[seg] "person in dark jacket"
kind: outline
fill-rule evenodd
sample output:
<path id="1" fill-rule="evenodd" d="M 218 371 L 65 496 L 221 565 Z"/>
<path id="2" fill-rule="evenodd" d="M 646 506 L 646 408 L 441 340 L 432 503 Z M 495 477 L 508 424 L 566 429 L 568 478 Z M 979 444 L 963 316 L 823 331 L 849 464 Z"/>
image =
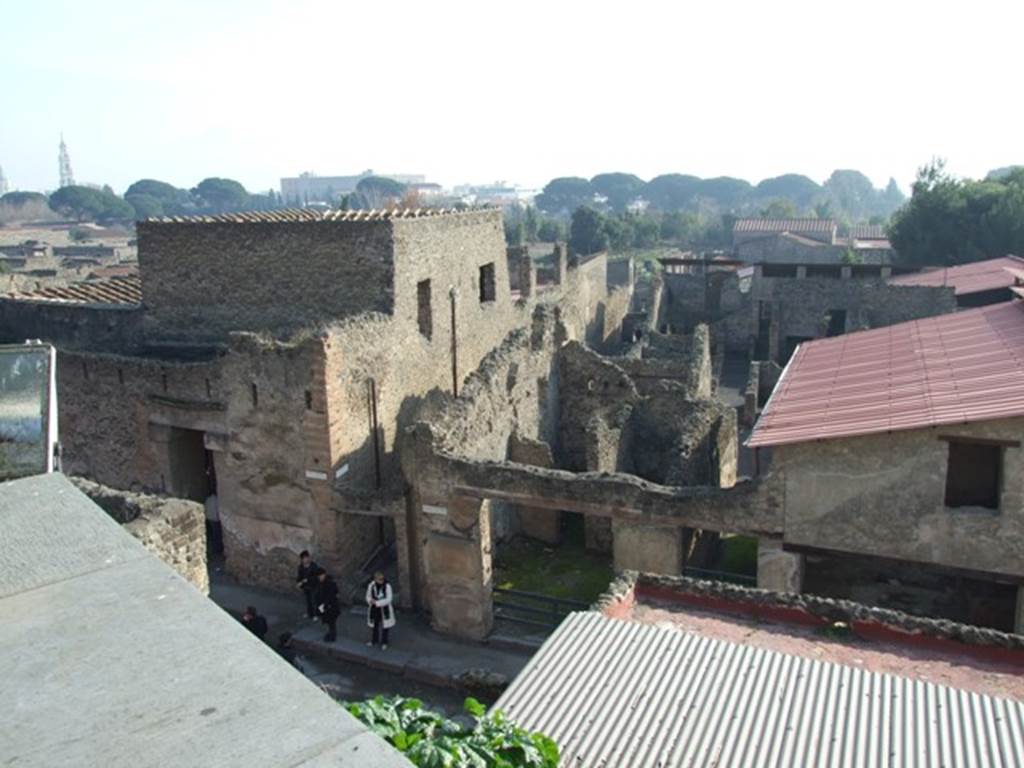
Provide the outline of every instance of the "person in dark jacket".
<path id="1" fill-rule="evenodd" d="M 268 630 L 268 625 L 266 619 L 258 614 L 256 608 L 252 606 L 248 606 L 245 610 L 242 616 L 241 621 L 249 630 L 261 640 L 264 640 Z"/>
<path id="2" fill-rule="evenodd" d="M 277 650 L 280 655 L 294 667 L 301 672 L 304 672 L 302 665 L 298 662 L 297 653 L 292 644 L 292 634 L 288 632 L 280 634 L 279 638 Z"/>
<path id="3" fill-rule="evenodd" d="M 324 638 L 325 642 L 334 642 L 336 638 L 336 625 L 340 612 L 340 608 L 337 585 L 331 576 L 325 571 L 321 570 L 318 575 L 317 608 L 322 622 L 328 627 L 328 631 Z"/>
<path id="4" fill-rule="evenodd" d="M 309 552 L 304 550 L 300 554 L 300 560 L 297 573 L 297 587 L 303 591 L 305 597 L 307 617 L 313 620 L 317 618 L 315 599 L 318 584 L 317 580 L 319 571 L 322 570 L 312 558 Z"/>

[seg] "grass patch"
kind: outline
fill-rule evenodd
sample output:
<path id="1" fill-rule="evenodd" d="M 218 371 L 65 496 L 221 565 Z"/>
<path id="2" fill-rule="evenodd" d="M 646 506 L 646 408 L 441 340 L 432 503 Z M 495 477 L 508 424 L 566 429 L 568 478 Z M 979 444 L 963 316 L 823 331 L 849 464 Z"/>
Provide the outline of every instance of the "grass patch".
<path id="1" fill-rule="evenodd" d="M 520 537 L 499 547 L 494 566 L 494 585 L 500 588 L 530 592 L 591 603 L 606 590 L 614 575 L 610 556 L 587 551 L 584 547 L 582 516 L 567 513 L 563 516 L 563 543 L 553 547 L 524 537 Z"/>
<path id="2" fill-rule="evenodd" d="M 757 572 L 758 541 L 756 537 L 736 535 L 723 535 L 720 542 L 720 564 L 717 569 L 725 572 L 756 576 Z"/>

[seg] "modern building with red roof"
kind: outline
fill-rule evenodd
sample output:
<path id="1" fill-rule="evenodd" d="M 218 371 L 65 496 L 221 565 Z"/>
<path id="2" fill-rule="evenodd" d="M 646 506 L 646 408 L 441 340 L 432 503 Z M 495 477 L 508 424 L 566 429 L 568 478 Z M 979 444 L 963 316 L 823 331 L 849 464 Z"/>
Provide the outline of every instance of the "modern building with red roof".
<path id="1" fill-rule="evenodd" d="M 934 269 L 892 277 L 888 282 L 892 285 L 917 286 L 950 286 L 955 289 L 958 307 L 977 307 L 1011 300 L 1014 296 L 1013 287 L 1021 284 L 1024 271 L 1024 258 L 1012 255 L 949 267 Z"/>
<path id="2" fill-rule="evenodd" d="M 787 366 L 746 444 L 761 453 L 771 448 L 771 473 L 783 487 L 785 531 L 781 548 L 791 553 L 841 553 L 915 564 L 919 573 L 977 585 L 962 610 L 1002 611 L 1006 628 L 1018 585 L 1024 584 L 1024 363 L 1024 302 L 1013 301 L 800 344 Z M 1017 599 L 1015 626 L 1024 630 L 1024 600 Z"/>

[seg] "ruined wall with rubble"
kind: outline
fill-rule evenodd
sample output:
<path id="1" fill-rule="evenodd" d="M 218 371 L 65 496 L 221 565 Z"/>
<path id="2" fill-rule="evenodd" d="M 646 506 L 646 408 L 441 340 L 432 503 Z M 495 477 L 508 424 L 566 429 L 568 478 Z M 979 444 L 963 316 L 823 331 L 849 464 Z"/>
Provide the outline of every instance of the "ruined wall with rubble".
<path id="1" fill-rule="evenodd" d="M 62 464 L 66 473 L 82 475 L 112 487 L 180 495 L 182 482 L 170 460 L 171 426 L 214 432 L 224 432 L 224 397 L 218 357 L 195 361 L 146 358 L 59 349 L 57 360 L 57 384 Z"/>
<path id="2" fill-rule="evenodd" d="M 961 568 L 982 572 L 1024 576 L 1024 450 L 1019 446 L 1024 417 L 975 423 L 777 446 L 773 447 L 773 472 L 785 478 L 785 542 L 791 544 Z M 1002 448 L 1001 492 L 998 511 L 973 507 L 949 508 L 945 506 L 948 443 L 943 436 L 1009 441 L 1013 444 Z"/>
<path id="3" fill-rule="evenodd" d="M 141 345 L 142 321 L 142 307 L 102 306 L 85 306 L 56 302 L 39 302 L 0 298 L 0 343 L 21 343 L 28 339 L 40 339 L 61 347 L 76 348 L 99 348 L 129 350 Z"/>
<path id="4" fill-rule="evenodd" d="M 82 478 L 74 477 L 72 482 L 146 547 L 204 594 L 209 594 L 209 577 L 207 568 L 205 515 L 203 505 L 191 501 L 115 490 Z"/>
<path id="5" fill-rule="evenodd" d="M 367 311 L 390 311 L 393 305 L 392 223 L 388 221 L 226 222 L 199 221 L 177 222 L 147 221 L 138 223 L 139 261 L 146 311 L 144 325 L 148 337 L 197 341 L 202 339 L 221 340 L 229 331 L 264 330 L 276 332 Z"/>

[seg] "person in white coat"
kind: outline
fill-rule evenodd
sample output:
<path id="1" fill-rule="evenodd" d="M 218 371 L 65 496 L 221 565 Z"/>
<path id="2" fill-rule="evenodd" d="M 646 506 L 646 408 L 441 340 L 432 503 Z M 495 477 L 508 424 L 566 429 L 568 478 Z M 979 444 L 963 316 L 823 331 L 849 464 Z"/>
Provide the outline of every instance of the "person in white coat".
<path id="1" fill-rule="evenodd" d="M 372 638 L 366 645 L 371 646 L 380 643 L 382 649 L 386 650 L 388 646 L 389 629 L 395 626 L 395 612 L 392 604 L 393 592 L 383 573 L 378 570 L 367 587 L 366 600 L 368 607 L 367 619 L 368 625 L 372 630 Z"/>

